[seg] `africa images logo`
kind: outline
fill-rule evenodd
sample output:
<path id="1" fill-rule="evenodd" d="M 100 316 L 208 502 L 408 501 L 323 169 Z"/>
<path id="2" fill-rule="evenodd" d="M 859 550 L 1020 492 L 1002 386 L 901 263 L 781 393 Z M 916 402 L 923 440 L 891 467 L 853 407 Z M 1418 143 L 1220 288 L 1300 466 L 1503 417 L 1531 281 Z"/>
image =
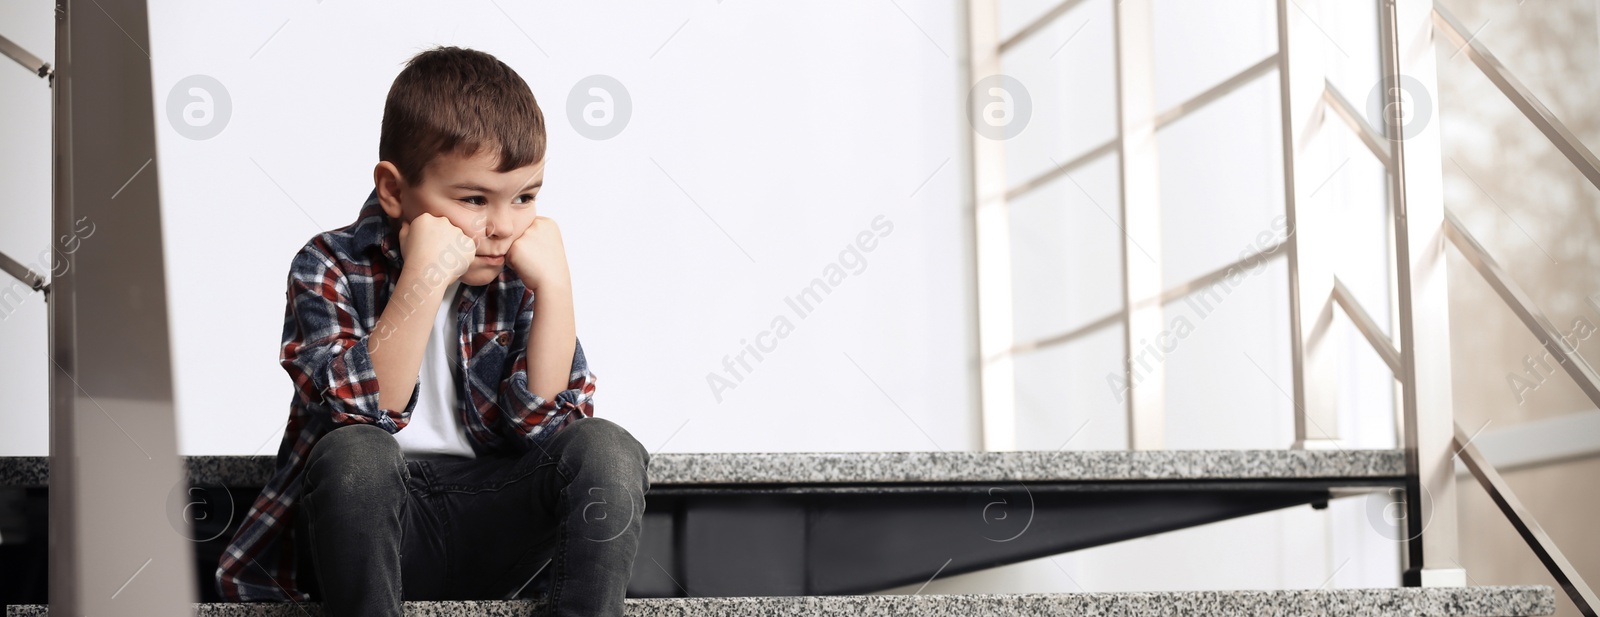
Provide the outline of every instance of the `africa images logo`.
<path id="1" fill-rule="evenodd" d="M 566 108 L 569 122 L 577 133 L 591 140 L 606 140 L 615 137 L 625 129 L 631 119 L 632 101 L 628 91 L 621 82 L 610 76 L 597 74 L 586 77 L 578 81 L 569 92 Z"/>
<path id="2" fill-rule="evenodd" d="M 181 79 L 170 89 L 165 105 L 168 122 L 175 132 L 189 139 L 198 141 L 211 139 L 221 133 L 231 119 L 231 98 L 227 89 L 216 79 L 208 75 L 196 74 Z"/>

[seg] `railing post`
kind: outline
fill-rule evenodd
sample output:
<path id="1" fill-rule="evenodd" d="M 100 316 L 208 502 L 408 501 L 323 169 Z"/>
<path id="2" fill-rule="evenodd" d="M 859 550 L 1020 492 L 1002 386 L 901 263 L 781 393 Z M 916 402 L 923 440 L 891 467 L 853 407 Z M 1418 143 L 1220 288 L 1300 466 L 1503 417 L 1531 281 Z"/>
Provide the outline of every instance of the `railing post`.
<path id="1" fill-rule="evenodd" d="M 1009 235 L 1010 227 L 1006 199 L 1005 147 L 1003 138 L 978 129 L 975 124 L 969 127 L 973 208 L 972 212 L 978 329 L 979 393 L 983 449 L 989 451 L 1014 450 L 1016 441 L 1014 358 L 1011 352 L 1013 337 L 1012 278 Z M 999 0 L 968 0 L 968 122 L 973 123 L 987 121 L 985 105 L 1005 103 L 977 90 L 980 80 L 1001 74 L 999 14 Z"/>
<path id="2" fill-rule="evenodd" d="M 1123 242 L 1122 264 L 1124 304 L 1125 377 L 1127 381 L 1128 447 L 1133 450 L 1164 449 L 1165 383 L 1164 363 L 1145 357 L 1164 331 L 1162 303 L 1142 303 L 1144 299 L 1159 297 L 1163 291 L 1162 282 L 1158 152 L 1153 69 L 1153 0 L 1119 0 L 1113 4 L 1116 55 L 1119 172 Z"/>
<path id="3" fill-rule="evenodd" d="M 1322 56 L 1325 39 L 1310 15 L 1321 7 L 1318 1 L 1278 0 L 1277 7 L 1284 188 L 1287 229 L 1291 358 L 1295 428 L 1294 448 L 1312 449 L 1338 446 L 1336 356 L 1329 333 L 1333 318 L 1332 292 L 1334 276 L 1331 232 L 1335 229 L 1328 217 L 1332 199 L 1313 200 L 1333 168 L 1329 163 L 1326 143 L 1318 139 L 1325 116 L 1323 101 L 1327 88 Z"/>
<path id="4" fill-rule="evenodd" d="M 1390 176 L 1396 250 L 1404 437 L 1407 466 L 1406 540 L 1404 583 L 1408 586 L 1465 586 L 1465 570 L 1459 563 L 1453 440 L 1454 430 L 1451 383 L 1451 366 L 1440 130 L 1437 101 L 1437 67 L 1433 44 L 1432 0 L 1379 0 L 1382 50 L 1381 125 L 1392 149 Z"/>
<path id="5" fill-rule="evenodd" d="M 176 615 L 190 613 L 197 598 L 194 555 L 186 519 L 188 486 L 177 443 L 155 135 L 156 128 L 146 2 L 91 2 L 59 1 L 57 9 L 52 152 L 53 192 L 51 292 L 48 297 L 48 358 L 50 403 L 49 529 L 49 610 L 54 615 Z"/>

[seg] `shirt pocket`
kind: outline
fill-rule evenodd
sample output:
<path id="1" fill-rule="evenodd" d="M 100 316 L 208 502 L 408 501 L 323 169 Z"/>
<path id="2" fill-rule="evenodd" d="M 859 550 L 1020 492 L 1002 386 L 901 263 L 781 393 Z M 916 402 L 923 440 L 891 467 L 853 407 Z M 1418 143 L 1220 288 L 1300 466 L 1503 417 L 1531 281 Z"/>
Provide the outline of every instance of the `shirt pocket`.
<path id="1" fill-rule="evenodd" d="M 468 385 L 472 390 L 492 399 L 497 395 L 499 383 L 508 375 L 513 337 L 516 335 L 513 330 L 487 330 L 469 334 L 467 371 Z"/>

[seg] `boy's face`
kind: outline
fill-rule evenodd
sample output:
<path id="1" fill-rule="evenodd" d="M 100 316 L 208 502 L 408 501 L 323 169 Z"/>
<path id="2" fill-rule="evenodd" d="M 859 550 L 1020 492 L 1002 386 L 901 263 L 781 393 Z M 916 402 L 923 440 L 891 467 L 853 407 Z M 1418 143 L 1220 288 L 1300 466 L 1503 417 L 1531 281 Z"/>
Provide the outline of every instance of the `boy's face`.
<path id="1" fill-rule="evenodd" d="M 425 170 L 420 185 L 406 185 L 393 163 L 380 161 L 374 173 L 382 208 L 394 219 L 408 221 L 423 213 L 446 218 L 477 244 L 477 256 L 459 280 L 466 285 L 483 285 L 495 280 L 508 263 L 505 258 L 513 242 L 530 226 L 537 216 L 534 200 L 542 184 L 546 156 L 541 161 L 503 173 L 493 170 L 499 161 L 496 149 L 483 147 L 472 158 L 449 152 L 436 157 Z"/>

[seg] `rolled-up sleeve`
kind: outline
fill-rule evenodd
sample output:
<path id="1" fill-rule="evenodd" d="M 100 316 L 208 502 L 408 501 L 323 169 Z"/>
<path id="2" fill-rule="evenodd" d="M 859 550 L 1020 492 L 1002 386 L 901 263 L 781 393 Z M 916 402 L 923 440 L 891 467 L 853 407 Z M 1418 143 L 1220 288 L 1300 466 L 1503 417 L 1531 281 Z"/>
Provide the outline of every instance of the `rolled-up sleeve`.
<path id="1" fill-rule="evenodd" d="M 335 425 L 374 424 L 393 434 L 406 424 L 417 402 L 419 388 L 415 388 L 404 410 L 381 409 L 379 405 L 379 382 L 372 366 L 369 345 L 375 341 L 351 303 L 350 289 L 344 274 L 310 243 L 296 255 L 291 267 L 279 363 L 291 377 L 299 399 L 314 409 L 326 409 Z"/>
<path id="2" fill-rule="evenodd" d="M 501 417 L 501 425 L 497 428 L 502 435 L 510 439 L 519 451 L 525 451 L 549 438 L 573 422 L 594 415 L 593 400 L 597 376 L 589 369 L 580 341 L 576 340 L 567 387 L 548 400 L 529 390 L 528 359 L 524 331 L 519 333 L 511 350 L 511 371 L 500 383 L 497 404 L 505 412 Z"/>

